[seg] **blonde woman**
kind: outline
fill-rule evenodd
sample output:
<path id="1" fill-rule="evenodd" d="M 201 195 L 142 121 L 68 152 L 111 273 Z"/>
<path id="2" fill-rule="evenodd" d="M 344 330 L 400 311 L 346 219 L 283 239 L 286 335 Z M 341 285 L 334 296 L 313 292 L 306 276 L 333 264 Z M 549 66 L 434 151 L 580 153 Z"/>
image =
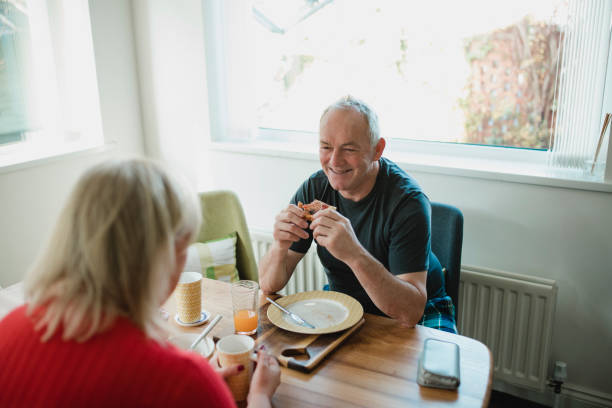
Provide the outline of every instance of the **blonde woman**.
<path id="1" fill-rule="evenodd" d="M 60 216 L 47 248 L 26 277 L 26 305 L 16 309 L 0 321 L 0 406 L 148 406 L 215 406 L 223 407 L 236 405 L 222 377 L 231 375 L 245 368 L 238 366 L 218 374 L 204 358 L 180 350 L 166 343 L 159 316 L 159 307 L 174 289 L 186 259 L 186 252 L 201 224 L 199 203 L 194 193 L 158 165 L 148 160 L 133 159 L 102 163 L 86 172 L 77 184 Z M 280 382 L 280 370 L 274 358 L 262 351 L 252 380 L 249 400 L 250 406 L 269 406 L 271 396 Z"/>

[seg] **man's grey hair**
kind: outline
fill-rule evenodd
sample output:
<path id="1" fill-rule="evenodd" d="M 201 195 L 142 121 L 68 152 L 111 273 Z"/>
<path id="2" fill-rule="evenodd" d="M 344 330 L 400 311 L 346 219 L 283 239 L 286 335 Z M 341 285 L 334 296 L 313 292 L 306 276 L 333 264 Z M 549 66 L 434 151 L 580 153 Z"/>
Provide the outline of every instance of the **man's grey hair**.
<path id="1" fill-rule="evenodd" d="M 344 110 L 351 109 L 361 114 L 362 114 L 368 125 L 369 136 L 371 145 L 375 147 L 380 138 L 380 129 L 377 114 L 371 107 L 361 100 L 350 95 L 346 95 L 326 108 L 322 114 L 320 120 L 321 123 L 326 114 L 332 110 L 339 109 Z"/>

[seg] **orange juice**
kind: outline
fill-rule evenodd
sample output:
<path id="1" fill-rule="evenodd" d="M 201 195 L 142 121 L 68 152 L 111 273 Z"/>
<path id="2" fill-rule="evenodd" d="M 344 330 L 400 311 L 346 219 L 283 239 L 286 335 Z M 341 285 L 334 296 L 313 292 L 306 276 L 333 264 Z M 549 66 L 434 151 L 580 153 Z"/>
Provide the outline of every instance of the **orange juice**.
<path id="1" fill-rule="evenodd" d="M 253 334 L 256 332 L 258 323 L 258 316 L 256 311 L 243 309 L 235 311 L 234 318 L 235 332 L 239 334 Z"/>

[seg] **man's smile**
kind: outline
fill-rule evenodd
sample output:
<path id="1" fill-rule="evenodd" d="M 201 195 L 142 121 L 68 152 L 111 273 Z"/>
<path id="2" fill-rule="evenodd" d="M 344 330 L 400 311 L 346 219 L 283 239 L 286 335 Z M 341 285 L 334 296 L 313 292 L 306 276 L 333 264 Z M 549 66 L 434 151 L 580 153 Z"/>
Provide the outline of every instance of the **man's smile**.
<path id="1" fill-rule="evenodd" d="M 332 173 L 338 175 L 343 175 L 352 171 L 352 169 L 348 169 L 344 170 L 340 169 L 334 169 L 330 167 L 327 169 Z"/>

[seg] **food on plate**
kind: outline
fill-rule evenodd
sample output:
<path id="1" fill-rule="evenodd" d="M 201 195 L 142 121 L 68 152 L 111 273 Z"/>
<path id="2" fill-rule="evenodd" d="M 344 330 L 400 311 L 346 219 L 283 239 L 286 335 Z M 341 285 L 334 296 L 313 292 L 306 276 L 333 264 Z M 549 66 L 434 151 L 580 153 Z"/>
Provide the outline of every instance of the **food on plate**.
<path id="1" fill-rule="evenodd" d="M 300 201 L 298 201 L 298 207 L 304 210 L 303 218 L 309 221 L 313 221 L 313 216 L 317 211 L 322 210 L 327 208 L 331 208 L 336 211 L 336 207 L 330 205 L 323 202 L 319 200 L 315 200 L 308 204 L 304 204 Z"/>

